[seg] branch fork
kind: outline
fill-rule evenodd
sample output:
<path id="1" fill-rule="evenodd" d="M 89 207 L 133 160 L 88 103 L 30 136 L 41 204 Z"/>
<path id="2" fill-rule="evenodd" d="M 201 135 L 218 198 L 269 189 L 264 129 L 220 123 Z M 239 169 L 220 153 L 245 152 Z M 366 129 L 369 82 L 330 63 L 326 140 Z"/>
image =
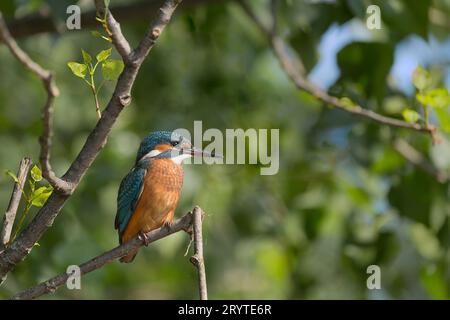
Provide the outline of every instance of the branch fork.
<path id="1" fill-rule="evenodd" d="M 17 44 L 11 35 L 0 12 L 0 38 L 6 45 L 19 62 L 43 81 L 48 97 L 43 109 L 43 132 L 39 141 L 41 146 L 40 159 L 43 175 L 55 189 L 55 191 L 36 215 L 30 223 L 4 251 L 0 251 L 0 279 L 4 279 L 9 272 L 28 255 L 35 244 L 53 223 L 55 219 L 68 199 L 73 193 L 80 182 L 105 144 L 113 126 L 124 107 L 131 102 L 131 91 L 141 65 L 155 43 L 154 35 L 147 33 L 137 48 L 133 50 L 122 33 L 120 26 L 113 16 L 111 12 L 107 13 L 107 21 L 111 34 L 112 42 L 124 61 L 125 67 L 117 82 L 111 98 L 100 119 L 87 138 L 80 152 L 67 171 L 62 177 L 58 177 L 53 171 L 50 162 L 50 150 L 53 131 L 51 118 L 53 111 L 53 100 L 59 93 L 55 83 L 53 75 L 31 59 Z M 161 32 L 168 23 L 181 0 L 165 0 L 160 10 L 148 30 L 154 30 L 156 26 Z M 103 0 L 95 0 L 97 12 L 105 11 Z"/>
<path id="2" fill-rule="evenodd" d="M 145 233 L 146 245 L 180 231 L 194 232 L 195 253 L 193 257 L 199 264 L 194 264 L 198 270 L 199 276 L 199 286 L 200 296 L 202 300 L 207 299 L 206 282 L 205 269 L 203 259 L 203 246 L 201 234 L 202 230 L 202 218 L 204 215 L 202 209 L 196 206 L 192 212 L 189 212 L 177 220 L 173 222 L 170 228 L 163 226 L 161 228 Z M 88 261 L 79 265 L 81 276 L 103 267 L 108 263 L 110 263 L 145 245 L 144 240 L 139 234 L 134 239 L 100 255 L 95 257 Z M 64 272 L 35 286 L 14 295 L 11 299 L 34 299 L 45 294 L 53 293 L 61 286 L 65 284 L 69 276 L 66 272 Z"/>
<path id="3" fill-rule="evenodd" d="M 0 252 L 10 241 L 12 230 L 19 206 L 27 176 L 32 164 L 31 159 L 25 157 L 21 160 L 17 175 L 18 181 L 14 183 L 12 194 L 3 220 L 0 241 Z"/>

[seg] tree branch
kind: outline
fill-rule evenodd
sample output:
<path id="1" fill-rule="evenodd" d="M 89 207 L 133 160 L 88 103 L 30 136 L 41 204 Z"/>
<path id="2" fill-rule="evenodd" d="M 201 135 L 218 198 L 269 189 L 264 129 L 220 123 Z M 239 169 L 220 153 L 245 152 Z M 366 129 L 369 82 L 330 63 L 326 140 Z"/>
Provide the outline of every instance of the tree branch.
<path id="1" fill-rule="evenodd" d="M 134 251 L 142 246 L 145 242 L 139 237 L 135 237 L 134 239 L 100 255 L 84 263 L 77 265 L 79 266 L 81 275 L 85 275 L 102 267 L 129 253 Z M 35 286 L 21 292 L 13 296 L 11 299 L 34 299 L 45 294 L 52 293 L 59 287 L 65 284 L 70 275 L 65 272 L 54 277 Z M 196 207 L 194 210 L 194 214 L 190 212 L 186 214 L 178 220 L 174 221 L 170 228 L 164 226 L 160 228 L 147 233 L 148 243 L 151 243 L 175 233 L 184 230 L 188 233 L 193 224 L 196 211 L 201 213 L 202 212 L 200 208 Z"/>
<path id="2" fill-rule="evenodd" d="M 445 172 L 440 170 L 435 167 L 418 151 L 406 141 L 402 139 L 396 139 L 394 142 L 394 147 L 397 152 L 401 155 L 409 162 L 426 173 L 435 178 L 438 182 L 442 183 L 446 183 L 449 179 L 449 175 Z"/>
<path id="3" fill-rule="evenodd" d="M 326 104 L 327 104 L 349 113 L 366 118 L 384 125 L 395 127 L 408 129 L 420 132 L 429 133 L 435 142 L 437 138 L 436 128 L 431 126 L 425 127 L 418 124 L 411 124 L 395 118 L 388 117 L 364 108 L 359 105 L 348 105 L 340 99 L 330 95 L 309 81 L 306 75 L 305 69 L 301 60 L 286 43 L 260 20 L 245 0 L 240 0 L 238 2 L 246 13 L 254 22 L 266 38 L 271 48 L 279 62 L 282 68 L 297 88 L 307 92 Z M 272 25 L 276 26 L 275 18 L 274 16 Z M 272 14 L 275 12 L 272 8 Z"/>
<path id="4" fill-rule="evenodd" d="M 112 14 L 110 13 L 109 9 L 105 8 L 104 0 L 94 0 L 97 11 L 97 15 L 101 18 L 105 16 L 108 26 L 111 38 L 114 45 L 125 63 L 129 63 L 130 54 L 132 50 L 130 45 L 127 40 L 124 36 L 121 30 L 120 24 L 116 20 Z"/>
<path id="5" fill-rule="evenodd" d="M 54 82 L 54 78 L 53 74 L 49 73 L 49 78 L 43 79 L 45 88 L 47 92 L 47 99 L 43 109 L 42 117 L 43 131 L 39 139 L 40 145 L 40 155 L 39 157 L 43 176 L 58 192 L 70 194 L 73 188 L 72 188 L 71 184 L 56 176 L 56 175 L 52 169 L 50 162 L 50 152 L 53 134 L 53 106 L 54 98 L 60 94 Z"/>
<path id="6" fill-rule="evenodd" d="M 50 164 L 50 151 L 52 131 L 51 115 L 53 111 L 53 102 L 55 97 L 59 95 L 59 91 L 55 84 L 53 76 L 51 72 L 43 68 L 29 57 L 28 54 L 23 51 L 12 37 L 0 11 L 0 36 L 11 52 L 21 64 L 22 64 L 30 71 L 40 78 L 47 93 L 47 100 L 43 109 L 43 133 L 40 139 L 41 147 L 40 161 L 44 178 L 57 190 L 64 193 L 70 193 L 71 189 L 70 184 L 55 175 Z"/>
<path id="7" fill-rule="evenodd" d="M 177 7 L 181 0 L 173 0 L 171 1 L 167 1 L 159 10 L 160 19 L 155 20 L 153 24 L 149 28 L 145 36 L 142 40 L 138 46 L 132 53 L 132 61 L 139 64 L 148 54 L 163 31 L 168 22 L 168 18 L 172 15 L 174 11 Z"/>
<path id="8" fill-rule="evenodd" d="M 44 33 L 60 33 L 67 32 L 67 28 L 59 28 L 53 19 L 51 11 L 47 10 L 43 10 L 36 12 L 8 22 L 8 26 L 11 31 L 13 37 L 18 38 L 26 37 Z M 149 15 L 152 15 L 159 9 L 164 0 L 144 0 L 144 1 L 115 5 L 111 5 L 110 9 L 116 19 L 122 22 L 133 22 L 148 18 Z M 83 29 L 99 27 L 95 20 L 96 10 L 83 11 L 81 18 Z M 183 9 L 187 9 L 205 4 L 209 5 L 222 3 L 231 0 L 184 0 Z M 69 30 L 73 32 L 77 30 Z"/>
<path id="9" fill-rule="evenodd" d="M 200 207 L 196 206 L 193 211 L 193 229 L 194 245 L 195 253 L 190 259 L 191 262 L 197 269 L 199 288 L 199 292 L 200 300 L 208 300 L 207 289 L 206 275 L 203 254 L 202 224 L 204 213 Z"/>
<path id="10" fill-rule="evenodd" d="M 22 191 L 25 184 L 26 179 L 32 163 L 31 159 L 25 157 L 21 160 L 17 175 L 18 182 L 15 182 L 10 200 L 3 219 L 3 225 L 0 236 L 1 241 L 0 246 L 0 251 L 9 243 L 13 226 L 22 195 Z"/>
<path id="11" fill-rule="evenodd" d="M 78 155 L 62 178 L 65 181 L 71 185 L 71 194 L 76 188 L 106 142 L 111 129 L 124 107 L 131 102 L 131 90 L 144 57 L 137 57 L 138 64 L 126 64 L 124 69 L 117 82 L 112 96 L 103 114 L 90 134 Z M 67 200 L 71 195 L 67 193 L 55 192 L 49 198 L 46 203 L 38 212 L 31 222 L 21 233 L 11 245 L 4 251 L 0 253 L 0 279 L 2 278 L 27 256 L 34 246 L 34 245 L 52 224 Z M 170 20 L 175 8 L 181 0 L 176 1 L 170 0 L 166 0 L 164 5 L 165 11 L 159 11 L 152 25 L 160 26 L 161 31 Z M 124 35 L 115 35 L 116 39 L 122 38 Z M 142 52 L 146 55 L 151 47 Z M 112 31 L 120 32 L 119 27 Z"/>

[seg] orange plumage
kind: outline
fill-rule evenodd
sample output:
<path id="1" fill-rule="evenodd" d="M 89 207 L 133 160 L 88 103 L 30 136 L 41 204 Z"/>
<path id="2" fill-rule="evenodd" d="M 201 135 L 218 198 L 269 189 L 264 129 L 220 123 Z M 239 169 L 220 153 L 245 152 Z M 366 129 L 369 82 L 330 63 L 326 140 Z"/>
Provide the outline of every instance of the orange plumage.
<path id="1" fill-rule="evenodd" d="M 173 221 L 174 213 L 179 200 L 183 181 L 183 170 L 181 165 L 175 163 L 169 158 L 163 158 L 150 161 L 144 181 L 143 190 L 136 206 L 136 208 L 121 236 L 121 243 L 125 243 L 133 238 L 141 232 L 149 232 Z M 121 262 L 131 262 L 137 253 L 137 251 L 121 258 Z"/>

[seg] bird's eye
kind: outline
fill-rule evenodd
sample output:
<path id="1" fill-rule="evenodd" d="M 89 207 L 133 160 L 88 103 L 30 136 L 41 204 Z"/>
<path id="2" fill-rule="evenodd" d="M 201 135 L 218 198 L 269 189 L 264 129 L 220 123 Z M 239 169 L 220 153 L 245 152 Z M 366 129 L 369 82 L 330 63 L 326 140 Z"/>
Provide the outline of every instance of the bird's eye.
<path id="1" fill-rule="evenodd" d="M 175 146 L 180 142 L 178 141 L 171 141 L 171 145 L 174 146 Z"/>

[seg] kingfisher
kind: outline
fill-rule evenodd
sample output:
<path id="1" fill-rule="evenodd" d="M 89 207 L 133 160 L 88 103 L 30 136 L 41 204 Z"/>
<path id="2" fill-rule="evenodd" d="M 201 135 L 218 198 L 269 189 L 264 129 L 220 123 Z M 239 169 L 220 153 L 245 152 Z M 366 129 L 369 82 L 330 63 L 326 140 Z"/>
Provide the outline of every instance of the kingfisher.
<path id="1" fill-rule="evenodd" d="M 188 139 L 173 131 L 157 131 L 151 133 L 143 139 L 138 150 L 134 166 L 121 182 L 117 198 L 117 211 L 115 219 L 115 227 L 118 231 L 120 245 L 127 242 L 139 235 L 143 240 L 145 245 L 148 245 L 147 232 L 165 226 L 170 227 L 180 197 L 184 174 L 181 164 L 185 159 L 195 156 L 221 157 L 213 153 L 209 153 L 194 147 Z M 137 250 L 121 258 L 120 261 L 127 263 L 132 262 L 137 254 Z"/>

